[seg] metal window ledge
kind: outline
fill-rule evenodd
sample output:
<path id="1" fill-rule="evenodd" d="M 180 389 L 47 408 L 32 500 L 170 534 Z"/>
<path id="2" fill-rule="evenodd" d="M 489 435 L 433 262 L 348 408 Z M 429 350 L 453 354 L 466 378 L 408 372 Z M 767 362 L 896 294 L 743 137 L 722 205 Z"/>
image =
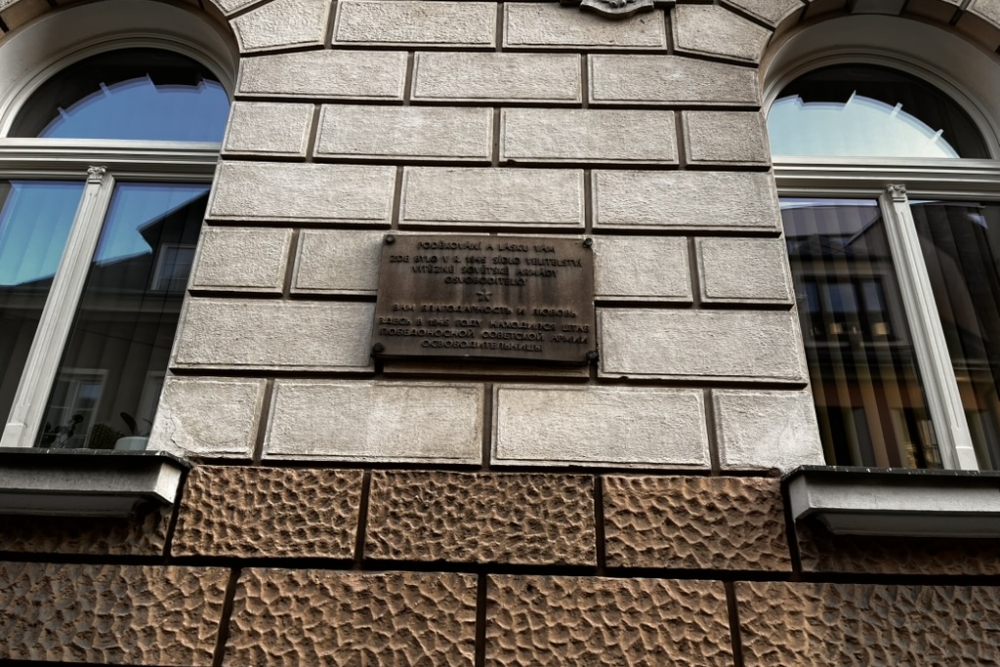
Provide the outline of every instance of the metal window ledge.
<path id="1" fill-rule="evenodd" d="M 191 465 L 175 456 L 158 452 L 119 452 L 108 450 L 54 450 L 35 448 L 0 448 L 0 514 L 63 516 L 122 517 L 130 515 L 145 503 L 163 505 L 175 502 L 184 475 Z"/>
<path id="2" fill-rule="evenodd" d="M 834 534 L 963 538 L 1000 538 L 1000 474 L 988 472 L 937 470 L 915 470 L 809 466 L 798 468 L 785 476 L 793 520 L 815 519 L 820 521 Z"/>

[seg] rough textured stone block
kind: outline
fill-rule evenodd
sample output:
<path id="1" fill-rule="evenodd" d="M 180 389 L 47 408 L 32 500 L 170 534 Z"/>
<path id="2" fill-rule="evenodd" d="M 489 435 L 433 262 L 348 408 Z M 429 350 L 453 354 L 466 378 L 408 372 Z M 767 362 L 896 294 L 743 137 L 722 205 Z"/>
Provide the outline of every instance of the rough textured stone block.
<path id="1" fill-rule="evenodd" d="M 557 162 L 671 164 L 677 162 L 676 130 L 673 112 L 637 110 L 505 109 L 501 115 L 500 156 L 502 161 L 527 163 L 534 162 L 550 163 Z"/>
<path id="2" fill-rule="evenodd" d="M 171 549 L 172 556 L 222 556 L 242 558 L 282 557 L 351 559 L 354 555 L 363 472 L 359 470 L 328 470 L 198 466 L 188 475 Z"/>
<path id="3" fill-rule="evenodd" d="M 70 517 L 8 516 L 2 517 L 3 527 L 0 531 L 0 552 L 63 554 L 97 556 L 163 556 L 167 533 L 174 507 L 160 507 L 142 511 L 126 518 L 92 518 Z"/>
<path id="4" fill-rule="evenodd" d="M 614 55 L 590 55 L 589 60 L 589 92 L 591 104 L 643 104 L 684 105 L 705 104 L 715 106 L 752 106 L 760 103 L 757 75 L 754 69 L 722 63 L 672 56 Z"/>
<path id="5" fill-rule="evenodd" d="M 0 658 L 16 660 L 200 667 L 211 667 L 229 574 L 228 570 L 210 568 L 155 567 L 0 562 L 0 650 Z"/>
<path id="6" fill-rule="evenodd" d="M 248 458 L 252 455 L 265 393 L 265 380 L 258 379 L 202 378 L 167 376 L 148 444 L 148 450 L 163 450 L 183 456 L 229 457 Z"/>
<path id="7" fill-rule="evenodd" d="M 235 155 L 291 157 L 304 159 L 307 153 L 310 130 L 314 109 L 312 104 L 253 102 L 237 102 L 233 103 L 223 145 L 223 153 Z"/>
<path id="8" fill-rule="evenodd" d="M 229 227 L 206 227 L 202 229 L 200 245 L 190 284 L 191 290 L 215 290 L 253 292 L 280 294 L 283 287 L 293 230 L 287 229 L 241 228 Z"/>
<path id="9" fill-rule="evenodd" d="M 493 433 L 493 459 L 495 463 L 529 465 L 588 465 L 692 467 L 708 468 L 710 462 L 702 392 L 698 390 L 616 387 L 552 387 L 501 385 L 495 389 L 495 421 Z"/>
<path id="10" fill-rule="evenodd" d="M 417 53 L 414 66 L 412 99 L 422 101 L 446 101 L 482 103 L 497 102 L 527 102 L 572 103 L 582 101 L 581 58 L 574 54 L 541 54 L 442 52 Z"/>
<path id="11" fill-rule="evenodd" d="M 315 570 L 248 569 L 242 573 L 236 593 L 228 643 L 223 664 L 229 667 L 260 665 L 291 667 L 353 667 L 383 665 L 397 667 L 431 665 L 473 666 L 476 617 L 476 576 L 463 574 L 426 574 L 407 572 L 377 574 L 343 573 Z"/>
<path id="12" fill-rule="evenodd" d="M 622 49 L 663 50 L 667 47 L 663 12 L 644 13 L 620 21 L 609 21 L 602 17 L 551 3 L 508 2 L 505 6 L 504 48 Z"/>
<path id="13" fill-rule="evenodd" d="M 654 377 L 676 379 L 701 379 L 806 383 L 807 374 L 798 322 L 794 312 L 712 311 L 607 309 L 597 312 L 601 346 L 600 374 L 605 377 Z"/>
<path id="14" fill-rule="evenodd" d="M 807 392 L 749 391 L 714 390 L 713 395 L 719 451 L 720 465 L 725 469 L 777 469 L 787 472 L 801 465 L 825 465 L 812 396 Z"/>
<path id="15" fill-rule="evenodd" d="M 730 667 L 733 663 L 725 592 L 721 582 L 656 580 L 652 579 L 603 579 L 587 577 L 491 576 L 488 581 L 486 663 L 488 667 L 588 665 L 594 667 L 622 667 L 626 665 L 674 665 L 688 667 Z"/>
<path id="16" fill-rule="evenodd" d="M 765 173 L 675 171 L 671 172 L 631 171 L 598 171 L 593 174 L 595 225 L 597 229 L 668 229 L 705 231 L 716 230 L 759 230 L 777 231 L 780 227 L 778 201 L 773 175 Z"/>
<path id="17" fill-rule="evenodd" d="M 313 46 L 323 46 L 331 4 L 330 0 L 272 0 L 232 20 L 230 24 L 234 31 L 242 53 L 265 51 L 278 48 Z"/>
<path id="18" fill-rule="evenodd" d="M 696 240 L 696 248 L 702 301 L 709 303 L 759 303 L 792 304 L 794 295 L 788 265 L 787 249 L 782 239 L 705 238 Z"/>
<path id="19" fill-rule="evenodd" d="M 703 477 L 607 477 L 604 481 L 604 509 L 607 561 L 609 567 L 748 570 L 752 571 L 787 572 L 792 570 L 785 529 L 784 512 L 779 479 Z"/>
<path id="20" fill-rule="evenodd" d="M 0 17 L 10 31 L 46 13 L 51 10 L 51 6 L 44 0 L 8 0 L 0 9 Z"/>
<path id="21" fill-rule="evenodd" d="M 804 667 L 861 664 L 880 667 L 899 665 L 927 667 L 985 666 L 1000 663 L 1000 644 L 992 639 L 1000 635 L 1000 588 L 952 586 L 893 586 L 862 584 L 835 584 L 738 582 L 736 586 L 744 660 L 746 667 L 793 665 Z"/>
<path id="22" fill-rule="evenodd" d="M 388 157 L 433 160 L 473 160 L 488 162 L 492 156 L 493 136 L 493 110 L 486 108 L 407 107 L 337 105 L 324 107 L 321 114 L 315 155 L 322 157 L 384 158 Z"/>
<path id="23" fill-rule="evenodd" d="M 379 265 L 385 233 L 377 231 L 355 231 L 339 230 L 333 231 L 305 230 L 300 233 L 296 267 L 292 282 L 292 293 L 311 294 L 374 294 L 377 289 Z"/>
<path id="24" fill-rule="evenodd" d="M 405 169 L 401 224 L 414 225 L 513 225 L 522 226 L 583 228 L 584 220 L 583 172 L 579 170 L 531 170 L 472 168 L 428 168 L 414 167 Z"/>
<path id="25" fill-rule="evenodd" d="M 730 58 L 742 62 L 757 63 L 772 35 L 771 31 L 719 6 L 709 5 L 678 5 L 672 12 L 673 37 L 676 50 L 681 53 L 689 53 Z M 768 0 L 773 4 L 778 4 L 776 0 Z"/>
<path id="26" fill-rule="evenodd" d="M 404 52 L 391 52 L 336 50 L 321 50 L 254 57 L 242 59 L 237 82 L 237 92 L 245 96 L 380 100 L 403 100 L 408 55 Z"/>
<path id="27" fill-rule="evenodd" d="M 428 471 L 373 471 L 365 557 L 382 560 L 466 563 L 497 563 L 531 565 L 596 565 L 593 487 L 593 478 L 586 476 L 507 474 L 468 474 Z"/>
<path id="28" fill-rule="evenodd" d="M 722 0 L 722 4 L 736 7 L 760 20 L 775 27 L 784 18 L 804 9 L 803 0 Z M 954 2 L 957 0 L 945 0 Z"/>
<path id="29" fill-rule="evenodd" d="M 174 350 L 173 367 L 211 369 L 327 370 L 365 372 L 373 369 L 369 347 L 375 304 L 355 302 L 326 302 L 320 303 L 252 300 L 190 299 L 186 305 Z"/>
<path id="30" fill-rule="evenodd" d="M 763 116 L 756 112 L 733 112 L 685 111 L 682 116 L 687 161 L 693 164 L 706 165 L 770 165 L 770 151 Z"/>
<path id="31" fill-rule="evenodd" d="M 305 381 L 279 380 L 275 382 L 273 406 L 264 449 L 265 458 L 306 458 L 349 461 L 379 461 L 468 464 L 481 461 L 483 387 L 475 385 Z M 362 342 L 367 345 L 369 339 L 366 335 Z"/>
<path id="32" fill-rule="evenodd" d="M 691 276 L 688 255 L 688 243 L 687 238 L 662 237 L 602 236 L 595 239 L 595 288 L 597 297 L 618 300 L 647 300 L 677 302 L 692 302 Z"/>
<path id="33" fill-rule="evenodd" d="M 497 11 L 495 2 L 454 2 L 418 0 L 397 0 L 393 2 L 378 0 L 340 0 L 334 31 L 334 43 L 339 44 L 381 44 L 486 47 L 495 47 Z"/>
<path id="34" fill-rule="evenodd" d="M 208 218 L 219 220 L 284 222 L 303 224 L 328 222 L 382 224 L 388 226 L 390 220 L 396 168 L 385 166 L 371 166 L 245 162 L 222 162 L 217 170 L 216 181 L 210 198 Z"/>

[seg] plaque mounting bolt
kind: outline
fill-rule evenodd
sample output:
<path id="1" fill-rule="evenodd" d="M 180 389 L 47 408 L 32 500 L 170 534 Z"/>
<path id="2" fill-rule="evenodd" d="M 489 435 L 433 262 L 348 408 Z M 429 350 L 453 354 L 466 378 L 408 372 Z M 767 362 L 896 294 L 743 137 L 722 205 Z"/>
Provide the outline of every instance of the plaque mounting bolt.
<path id="1" fill-rule="evenodd" d="M 384 240 L 386 244 L 390 245 L 395 243 L 396 239 L 395 236 L 390 234 L 386 236 Z"/>
<path id="2" fill-rule="evenodd" d="M 381 343 L 377 343 L 373 345 L 372 350 L 374 354 L 380 354 L 384 352 L 385 350 L 385 346 Z"/>
<path id="3" fill-rule="evenodd" d="M 583 242 L 583 246 L 587 248 L 592 248 L 594 244 L 594 240 L 591 238 L 586 238 Z"/>
<path id="4" fill-rule="evenodd" d="M 587 357 L 588 361 L 593 362 L 598 360 L 599 356 L 598 352 L 592 350 L 587 353 Z"/>

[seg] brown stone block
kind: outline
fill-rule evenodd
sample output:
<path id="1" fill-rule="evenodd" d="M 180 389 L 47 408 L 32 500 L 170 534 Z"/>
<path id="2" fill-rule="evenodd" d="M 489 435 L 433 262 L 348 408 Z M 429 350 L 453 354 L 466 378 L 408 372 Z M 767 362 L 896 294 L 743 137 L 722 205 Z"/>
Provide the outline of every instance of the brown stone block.
<path id="1" fill-rule="evenodd" d="M 797 522 L 796 534 L 803 571 L 810 572 L 865 574 L 948 575 L 1000 575 L 1000 539 L 969 539 L 963 540 L 921 537 L 893 537 L 833 535 L 820 524 L 812 522 Z"/>
<path id="2" fill-rule="evenodd" d="M 186 556 L 198 555 L 246 557 L 316 557 L 350 559 L 354 554 L 363 472 L 359 471 L 336 470 L 201 466 L 194 469 L 187 481 L 172 548 L 173 555 Z"/>
<path id="3" fill-rule="evenodd" d="M 612 567 L 751 570 L 756 571 L 791 571 L 779 479 L 762 478 L 610 476 L 604 480 L 604 506 L 607 564 Z"/>
<path id="4" fill-rule="evenodd" d="M 313 570 L 250 569 L 243 572 L 237 588 L 224 664 L 229 667 L 260 665 L 288 667 L 338 667 L 473 666 L 474 656 L 477 582 L 475 575 L 399 572 L 379 574 L 343 573 Z"/>
<path id="5" fill-rule="evenodd" d="M 577 475 L 523 474 L 470 474 L 418 471 L 381 471 L 373 473 L 365 557 L 373 559 L 486 563 L 596 565 L 596 548 L 593 496 L 593 477 Z"/>
<path id="6" fill-rule="evenodd" d="M 69 662 L 200 667 L 212 665 L 229 573 L 226 569 L 27 563 L 0 563 L 0 658 Z"/>
<path id="7" fill-rule="evenodd" d="M 721 582 L 526 576 L 490 576 L 488 588 L 486 666 L 492 667 L 585 665 L 589 667 L 611 666 L 666 665 L 681 667 L 732 667 L 733 661 L 725 590 Z"/>
<path id="8" fill-rule="evenodd" d="M 940 586 L 892 586 L 860 584 L 756 583 L 739 582 L 737 592 L 745 667 L 771 667 L 789 665 L 800 667 L 860 666 L 867 667 L 949 667 L 996 666 L 1000 661 L 1000 588 Z"/>
<path id="9" fill-rule="evenodd" d="M 3 516 L 0 520 L 0 552 L 130 556 L 162 556 L 173 507 L 156 507 L 127 518 L 41 517 L 33 516 Z"/>

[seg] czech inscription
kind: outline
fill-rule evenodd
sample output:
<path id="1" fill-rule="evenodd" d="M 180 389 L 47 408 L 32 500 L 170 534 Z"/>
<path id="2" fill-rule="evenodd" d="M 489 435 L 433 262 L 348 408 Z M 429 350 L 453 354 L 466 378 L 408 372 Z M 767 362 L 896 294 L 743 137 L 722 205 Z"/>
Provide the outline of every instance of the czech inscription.
<path id="1" fill-rule="evenodd" d="M 596 349 L 592 242 L 588 239 L 434 235 L 387 236 L 383 245 L 372 347 L 378 356 L 395 357 L 469 358 L 572 363 L 585 363 Z"/>

